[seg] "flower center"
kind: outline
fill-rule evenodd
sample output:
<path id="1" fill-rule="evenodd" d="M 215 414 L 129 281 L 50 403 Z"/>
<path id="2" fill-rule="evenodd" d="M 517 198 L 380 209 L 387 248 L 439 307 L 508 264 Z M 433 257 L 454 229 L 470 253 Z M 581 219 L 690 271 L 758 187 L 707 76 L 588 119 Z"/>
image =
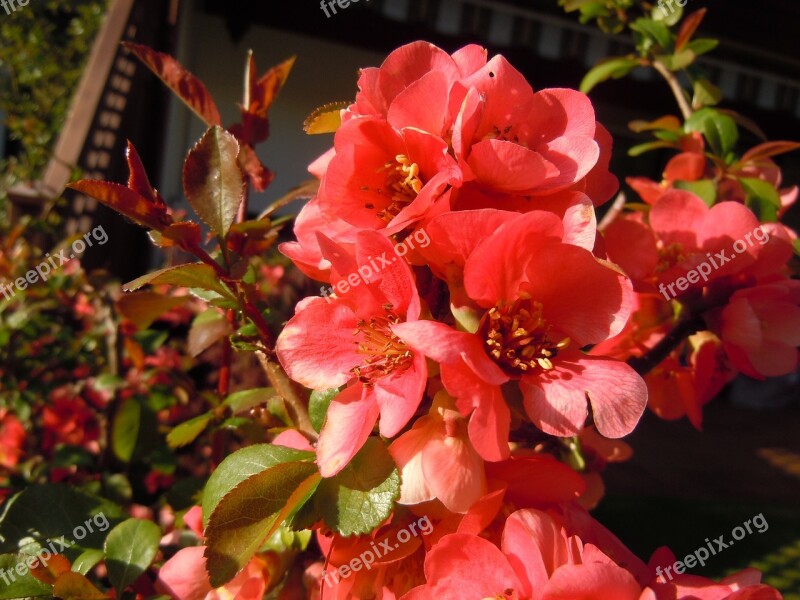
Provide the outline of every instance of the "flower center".
<path id="1" fill-rule="evenodd" d="M 480 322 L 478 332 L 485 340 L 486 351 L 505 372 L 512 375 L 520 375 L 540 369 L 547 370 L 554 369 L 551 359 L 570 344 L 570 339 L 566 337 L 554 343 L 550 338 L 551 328 L 542 317 L 542 304 L 527 298 L 520 298 L 508 306 L 499 304 L 488 311 Z"/>
<path id="2" fill-rule="evenodd" d="M 356 341 L 358 352 L 365 355 L 364 362 L 359 366 L 353 367 L 352 372 L 366 386 L 373 386 L 375 381 L 391 373 L 401 371 L 407 368 L 413 360 L 411 351 L 405 343 L 391 331 L 390 326 L 400 321 L 396 314 L 392 312 L 392 306 L 388 304 L 384 306 L 386 315 L 358 321 L 354 335 L 360 335 L 360 339 Z"/>
<path id="3" fill-rule="evenodd" d="M 377 212 L 378 217 L 389 222 L 416 198 L 424 185 L 419 176 L 419 168 L 417 164 L 411 162 L 407 156 L 401 154 L 395 157 L 395 161 L 386 163 L 381 170 L 387 171 L 385 192 L 389 197 L 388 205 Z"/>
<path id="4" fill-rule="evenodd" d="M 659 242 L 657 250 L 658 252 L 658 262 L 656 266 L 656 273 L 661 273 L 668 270 L 673 266 L 686 258 L 684 254 L 682 245 L 678 243 L 674 243 L 664 247 L 663 243 Z"/>

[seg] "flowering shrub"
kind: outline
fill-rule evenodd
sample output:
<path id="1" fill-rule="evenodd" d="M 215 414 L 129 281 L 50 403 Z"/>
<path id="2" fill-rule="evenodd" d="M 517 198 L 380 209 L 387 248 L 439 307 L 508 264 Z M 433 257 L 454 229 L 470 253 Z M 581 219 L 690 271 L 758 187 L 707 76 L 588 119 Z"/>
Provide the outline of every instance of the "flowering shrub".
<path id="1" fill-rule="evenodd" d="M 680 572 L 670 551 L 662 548 L 645 564 L 587 512 L 602 497 L 601 469 L 631 455 L 622 438 L 633 430 L 647 407 L 668 420 L 685 416 L 699 429 L 703 408 L 737 372 L 762 379 L 796 370 L 800 340 L 800 291 L 789 267 L 797 235 L 777 220 L 797 191 L 776 189 L 782 179 L 770 157 L 800 146 L 789 142 L 765 142 L 739 156 L 735 118 L 710 107 L 718 97 L 703 79 L 688 99 L 676 75 L 713 44 L 692 38 L 704 13 L 691 14 L 675 32 L 654 14 L 627 23 L 636 34 L 639 55 L 614 59 L 591 70 L 582 88 L 645 65 L 660 71 L 675 92 L 684 120 L 669 116 L 634 128 L 656 131 L 662 145 L 678 149 L 661 182 L 631 181 L 645 202 L 626 206 L 614 177 L 608 170 L 612 141 L 583 91 L 533 88 L 507 60 L 471 44 L 451 54 L 422 41 L 394 50 L 379 68 L 362 69 L 354 103 L 322 107 L 305 122 L 309 134 L 334 133 L 333 146 L 308 169 L 318 179 L 280 200 L 256 220 L 245 221 L 249 184 L 262 191 L 272 179 L 252 150 L 268 132 L 268 109 L 291 69 L 291 59 L 259 78 L 251 56 L 241 122 L 223 130 L 217 107 L 205 87 L 171 58 L 140 46 L 129 47 L 210 126 L 185 161 L 183 180 L 187 200 L 211 233 L 207 241 L 198 222 L 177 219 L 151 185 L 133 146 L 128 146 L 128 185 L 84 180 L 71 184 L 150 230 L 157 246 L 179 248 L 197 260 L 151 273 L 125 285 L 120 308 L 133 324 L 146 328 L 189 288 L 209 309 L 195 317 L 188 343 L 194 355 L 221 341 L 220 373 L 204 414 L 165 404 L 171 448 L 194 444 L 214 468 L 182 502 L 168 495 L 158 518 L 142 507 L 126 507 L 132 517 L 113 528 L 92 567 L 105 558 L 94 582 L 63 570 L 33 569 L 35 579 L 61 597 L 162 594 L 175 598 L 348 598 L 661 599 L 782 597 L 749 569 L 718 582 Z M 295 240 L 279 246 L 301 271 L 324 284 L 322 296 L 304 297 L 284 320 L 272 286 L 282 275 L 263 260 L 283 222 L 274 216 L 279 204 L 304 195 L 313 196 L 294 221 Z M 44 411 L 47 449 L 64 443 L 95 449 L 99 433 L 87 401 L 70 389 L 58 389 Z M 232 348 L 254 354 L 271 387 L 232 391 Z M 142 409 L 136 372 L 118 394 L 120 431 Z M 3 456 L 11 468 L 19 461 L 19 422 L 2 414 Z M 182 358 L 164 349 L 149 357 L 131 345 L 134 364 L 154 361 L 174 375 Z M 174 470 L 148 472 L 144 483 L 152 493 L 171 484 Z M 609 25 L 596 3 L 581 2 L 583 14 Z M 221 434 L 226 423 L 240 432 L 235 441 Z M 80 426 L 63 426 L 64 414 Z"/>

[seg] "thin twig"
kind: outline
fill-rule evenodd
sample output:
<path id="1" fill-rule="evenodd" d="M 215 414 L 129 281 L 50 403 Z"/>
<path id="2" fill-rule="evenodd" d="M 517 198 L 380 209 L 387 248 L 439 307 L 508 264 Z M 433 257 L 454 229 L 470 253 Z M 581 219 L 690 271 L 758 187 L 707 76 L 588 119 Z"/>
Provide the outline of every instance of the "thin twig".
<path id="1" fill-rule="evenodd" d="M 274 362 L 263 352 L 256 352 L 257 357 L 271 385 L 275 391 L 286 403 L 289 412 L 299 431 L 312 441 L 316 441 L 318 436 L 311 423 L 308 413 L 308 400 L 304 396 L 303 389 L 292 381 L 278 363 Z"/>
<path id="2" fill-rule="evenodd" d="M 624 192 L 620 191 L 614 201 L 597 226 L 597 231 L 602 232 L 620 215 L 624 208 L 626 201 L 626 197 Z"/>
<path id="3" fill-rule="evenodd" d="M 646 375 L 665 359 L 689 336 L 700 330 L 703 326 L 703 320 L 699 317 L 688 317 L 680 320 L 669 334 L 660 340 L 657 344 L 641 357 L 632 357 L 627 362 L 636 372 L 642 376 Z"/>
<path id="4" fill-rule="evenodd" d="M 654 69 L 662 75 L 669 85 L 678 103 L 684 119 L 687 120 L 693 115 L 693 111 L 687 99 L 683 88 L 674 73 L 670 71 L 667 67 L 655 59 L 651 64 Z"/>

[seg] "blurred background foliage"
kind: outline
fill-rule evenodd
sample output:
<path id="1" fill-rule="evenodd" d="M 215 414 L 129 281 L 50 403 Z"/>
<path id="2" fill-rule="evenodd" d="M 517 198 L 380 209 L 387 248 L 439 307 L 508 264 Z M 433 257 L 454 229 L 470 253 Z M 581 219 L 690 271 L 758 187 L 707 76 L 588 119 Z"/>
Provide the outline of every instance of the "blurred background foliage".
<path id="1" fill-rule="evenodd" d="M 107 0 L 39 0 L 17 9 L 12 18 L 0 18 L 0 114 L 8 133 L 9 145 L 6 154 L 9 158 L 0 159 L 0 214 L 4 215 L 7 201 L 7 189 L 17 183 L 31 181 L 42 173 L 69 109 L 73 93 L 80 79 L 85 61 L 105 13 Z M 0 222 L 5 229 L 9 226 L 4 216 Z"/>

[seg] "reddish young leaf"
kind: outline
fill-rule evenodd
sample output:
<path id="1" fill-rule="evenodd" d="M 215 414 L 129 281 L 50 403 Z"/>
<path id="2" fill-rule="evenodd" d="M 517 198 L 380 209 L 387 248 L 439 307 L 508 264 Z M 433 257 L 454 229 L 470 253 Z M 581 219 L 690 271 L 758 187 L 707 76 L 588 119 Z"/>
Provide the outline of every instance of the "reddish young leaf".
<path id="1" fill-rule="evenodd" d="M 183 187 L 187 200 L 197 214 L 211 229 L 218 236 L 225 236 L 236 217 L 238 209 L 244 199 L 245 183 L 238 161 L 240 146 L 235 137 L 220 127 L 211 127 L 190 151 L 184 163 L 183 178 Z"/>
<path id="2" fill-rule="evenodd" d="M 139 155 L 131 141 L 127 140 L 126 155 L 129 172 L 128 187 L 157 204 L 166 205 L 160 194 L 153 188 L 146 173 L 145 169 Z"/>
<path id="3" fill-rule="evenodd" d="M 166 54 L 158 52 L 146 46 L 123 41 L 124 46 L 132 52 L 149 68 L 201 118 L 210 126 L 221 125 L 221 118 L 218 109 L 206 87 L 198 78 L 188 71 L 174 58 Z"/>
<path id="4" fill-rule="evenodd" d="M 119 184 L 95 180 L 82 180 L 66 185 L 71 188 L 95 199 L 132 220 L 141 226 L 159 231 L 172 223 L 172 219 L 166 206 L 154 204 L 154 202 L 137 192 Z"/>
<path id="5" fill-rule="evenodd" d="M 652 121 L 635 120 L 629 123 L 629 128 L 633 131 L 639 133 L 652 130 L 663 130 L 675 133 L 679 133 L 681 130 L 681 123 L 675 116 L 667 115 Z"/>
<path id="6" fill-rule="evenodd" d="M 261 192 L 267 188 L 274 178 L 274 173 L 262 163 L 252 146 L 248 145 L 242 145 L 238 159 L 240 167 L 247 175 L 252 183 L 255 190 Z"/>
<path id="7" fill-rule="evenodd" d="M 60 574 L 71 571 L 71 565 L 69 560 L 64 556 L 60 554 L 53 555 L 44 565 L 41 561 L 37 561 L 36 566 L 31 567 L 30 571 L 31 575 L 40 581 L 49 585 L 53 585 Z"/>
<path id="8" fill-rule="evenodd" d="M 168 247 L 171 242 L 178 245 L 182 244 L 186 247 L 192 247 L 199 246 L 201 242 L 201 231 L 200 226 L 196 223 L 187 221 L 183 221 L 171 225 L 161 232 L 162 240 L 162 247 Z"/>
<path id="9" fill-rule="evenodd" d="M 286 81 L 296 60 L 296 56 L 293 56 L 272 68 L 256 82 L 256 84 L 250 91 L 249 105 L 245 107 L 249 112 L 266 117 L 267 113 Z M 253 60 L 253 68 L 255 68 L 255 63 Z"/>
<path id="10" fill-rule="evenodd" d="M 683 22 L 677 36 L 675 47 L 678 53 L 690 40 L 696 31 L 705 16 L 707 9 L 703 8 L 689 15 Z"/>
<path id="11" fill-rule="evenodd" d="M 742 157 L 740 163 L 752 162 L 761 160 L 785 153 L 800 149 L 800 143 L 788 141 L 773 141 L 760 144 L 747 151 Z"/>
<path id="12" fill-rule="evenodd" d="M 103 600 L 109 597 L 92 584 L 86 577 L 78 573 L 68 572 L 59 575 L 53 588 L 53 596 L 66 600 Z"/>
<path id="13" fill-rule="evenodd" d="M 241 107 L 242 122 L 230 128 L 230 132 L 234 134 L 239 140 L 247 144 L 254 145 L 267 139 L 269 135 L 269 126 L 268 111 L 284 84 L 295 61 L 294 56 L 271 69 L 259 79 L 257 79 L 257 68 L 252 52 L 248 56 L 248 62 L 245 77 L 245 88 L 244 101 Z"/>

